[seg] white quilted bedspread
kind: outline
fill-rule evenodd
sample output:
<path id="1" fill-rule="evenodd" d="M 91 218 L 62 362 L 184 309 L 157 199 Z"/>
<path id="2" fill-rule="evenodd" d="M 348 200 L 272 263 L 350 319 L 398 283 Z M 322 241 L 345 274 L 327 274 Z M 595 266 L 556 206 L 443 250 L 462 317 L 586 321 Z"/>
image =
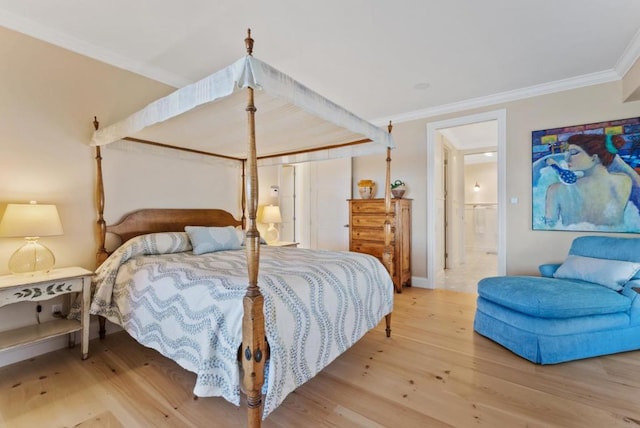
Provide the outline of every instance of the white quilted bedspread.
<path id="1" fill-rule="evenodd" d="M 96 289 L 90 313 L 101 315 L 121 326 L 140 343 L 156 350 L 197 375 L 194 394 L 198 396 L 220 396 L 237 405 L 240 401 L 239 374 L 237 352 L 242 340 L 242 300 L 247 288 L 246 250 L 224 251 L 194 256 L 186 233 L 161 233 L 134 238 L 121 247 L 98 269 L 95 281 Z M 296 388 L 306 382 L 358 340 L 392 310 L 394 288 L 388 273 L 376 258 L 366 254 L 261 246 L 259 285 L 265 299 L 264 311 L 267 336 L 271 350 L 263 417 L 267 416 Z"/>

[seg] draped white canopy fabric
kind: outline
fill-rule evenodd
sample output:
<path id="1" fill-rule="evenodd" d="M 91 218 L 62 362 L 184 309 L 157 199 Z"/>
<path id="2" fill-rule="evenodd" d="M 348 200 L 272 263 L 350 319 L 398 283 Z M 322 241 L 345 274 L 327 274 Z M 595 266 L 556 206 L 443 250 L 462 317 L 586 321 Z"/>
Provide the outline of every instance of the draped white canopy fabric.
<path id="1" fill-rule="evenodd" d="M 151 103 L 141 110 L 114 124 L 101 128 L 94 133 L 91 145 L 100 146 L 128 139 L 149 141 L 177 147 L 217 154 L 241 160 L 246 158 L 247 137 L 246 92 L 242 88 L 255 88 L 256 124 L 256 138 L 259 165 L 290 163 L 381 153 L 394 146 L 390 133 L 360 118 L 253 56 L 247 55 L 227 67 Z"/>

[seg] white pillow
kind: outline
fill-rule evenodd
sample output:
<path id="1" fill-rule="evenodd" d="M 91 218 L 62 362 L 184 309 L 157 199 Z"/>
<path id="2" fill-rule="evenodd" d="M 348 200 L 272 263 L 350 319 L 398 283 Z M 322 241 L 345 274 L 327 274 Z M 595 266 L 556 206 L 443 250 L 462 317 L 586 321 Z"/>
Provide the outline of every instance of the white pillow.
<path id="1" fill-rule="evenodd" d="M 234 250 L 241 249 L 241 242 L 233 226 L 221 227 L 186 226 L 185 231 L 189 236 L 193 249 L 193 253 L 197 255 L 224 250 Z"/>
<path id="2" fill-rule="evenodd" d="M 595 258 L 573 255 L 569 255 L 567 258 L 553 275 L 555 278 L 566 279 L 575 279 L 599 284 L 619 292 L 623 287 L 640 269 L 640 263 L 616 260 Z"/>

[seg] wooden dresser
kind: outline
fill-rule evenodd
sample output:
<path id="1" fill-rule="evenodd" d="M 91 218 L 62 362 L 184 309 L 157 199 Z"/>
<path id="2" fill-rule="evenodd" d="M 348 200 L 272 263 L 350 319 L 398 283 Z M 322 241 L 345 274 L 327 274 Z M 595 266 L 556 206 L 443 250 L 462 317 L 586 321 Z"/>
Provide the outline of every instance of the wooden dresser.
<path id="1" fill-rule="evenodd" d="M 385 199 L 349 199 L 350 213 L 350 251 L 372 254 L 382 260 L 384 245 Z M 394 274 L 393 281 L 397 292 L 402 292 L 402 286 L 411 286 L 411 199 L 391 199 L 392 214 L 391 219 L 392 233 L 392 245 L 394 249 Z"/>

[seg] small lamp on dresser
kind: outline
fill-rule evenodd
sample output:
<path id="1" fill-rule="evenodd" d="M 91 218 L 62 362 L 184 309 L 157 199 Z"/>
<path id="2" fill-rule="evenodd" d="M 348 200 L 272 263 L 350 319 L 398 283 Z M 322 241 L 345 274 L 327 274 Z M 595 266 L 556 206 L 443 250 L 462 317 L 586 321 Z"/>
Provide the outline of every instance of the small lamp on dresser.
<path id="1" fill-rule="evenodd" d="M 13 273 L 26 273 L 50 270 L 55 264 L 55 257 L 50 249 L 38 242 L 39 237 L 63 235 L 63 231 L 59 215 L 55 205 L 45 204 L 37 204 L 34 200 L 27 204 L 8 204 L 0 224 L 0 237 L 23 237 L 27 243 L 15 251 L 9 260 L 9 270 Z"/>
<path id="2" fill-rule="evenodd" d="M 280 210 L 278 206 L 270 205 L 264 207 L 262 215 L 262 223 L 268 223 L 269 225 L 264 237 L 266 242 L 270 244 L 279 241 L 279 232 L 275 225 L 277 223 L 281 223 L 282 221 Z"/>

